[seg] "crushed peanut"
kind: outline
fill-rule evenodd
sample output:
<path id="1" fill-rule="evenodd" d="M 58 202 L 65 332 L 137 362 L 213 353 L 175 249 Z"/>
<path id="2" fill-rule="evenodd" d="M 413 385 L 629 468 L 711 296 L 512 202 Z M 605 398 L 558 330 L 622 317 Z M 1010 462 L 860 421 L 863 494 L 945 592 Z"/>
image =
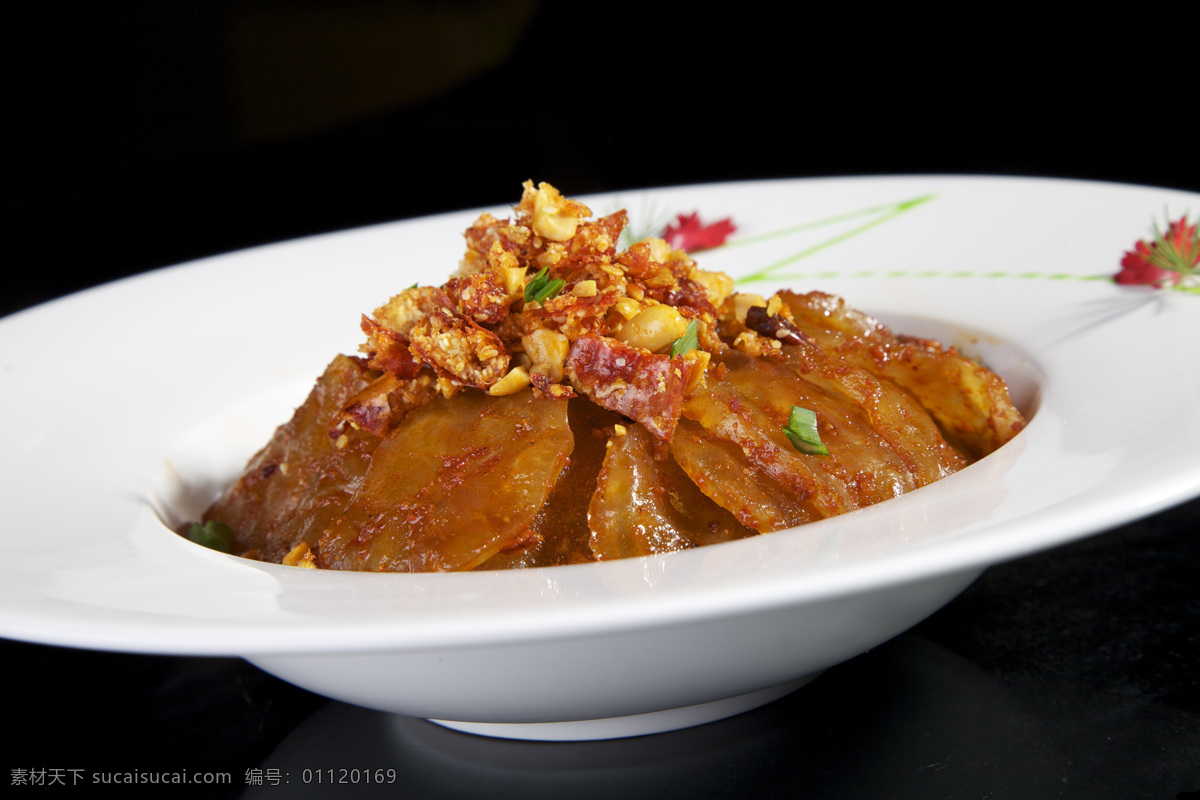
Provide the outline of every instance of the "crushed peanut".
<path id="1" fill-rule="evenodd" d="M 303 541 L 297 545 L 284 556 L 281 563 L 286 566 L 292 566 L 312 569 L 316 569 L 315 557 L 308 544 Z"/>
<path id="2" fill-rule="evenodd" d="M 492 385 L 488 390 L 488 394 L 495 396 L 503 396 L 515 393 L 530 385 L 531 381 L 529 373 L 524 366 L 516 366 L 504 377 Z"/>

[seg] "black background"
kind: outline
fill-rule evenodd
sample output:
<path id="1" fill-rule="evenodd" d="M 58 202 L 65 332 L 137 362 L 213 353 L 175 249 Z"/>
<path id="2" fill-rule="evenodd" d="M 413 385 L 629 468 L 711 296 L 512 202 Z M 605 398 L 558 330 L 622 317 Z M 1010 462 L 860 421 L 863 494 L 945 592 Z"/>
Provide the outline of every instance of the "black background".
<path id="1" fill-rule="evenodd" d="M 49 4 L 8 14 L 7 153 L 2 212 L 7 246 L 0 313 L 8 313 L 95 284 L 204 255 L 324 231 L 465 207 L 511 202 L 524 179 L 549 180 L 568 194 L 709 181 L 858 174 L 959 173 L 1085 178 L 1200 190 L 1184 48 L 1173 42 L 1183 19 L 1051 18 L 1044 9 L 931 15 L 905 8 L 881 14 L 861 8 L 664 7 L 625 2 L 595 4 L 258 0 L 254 2 Z M 624 742 L 564 746 L 492 742 L 328 703 L 232 659 L 190 659 L 81 652 L 13 642 L 0 643 L 14 704 L 6 718 L 20 740 L 3 758 L 6 769 L 229 769 L 235 787 L 191 794 L 238 797 L 249 768 L 398 767 L 398 796 L 469 796 L 482 781 L 503 796 L 640 796 L 1071 797 L 1177 797 L 1200 791 L 1200 591 L 1199 503 L 1194 502 L 1091 540 L 991 569 L 957 601 L 909 633 L 826 675 L 808 690 L 748 715 L 699 729 Z M 14 787 L 13 794 L 78 794 L 85 789 Z"/>

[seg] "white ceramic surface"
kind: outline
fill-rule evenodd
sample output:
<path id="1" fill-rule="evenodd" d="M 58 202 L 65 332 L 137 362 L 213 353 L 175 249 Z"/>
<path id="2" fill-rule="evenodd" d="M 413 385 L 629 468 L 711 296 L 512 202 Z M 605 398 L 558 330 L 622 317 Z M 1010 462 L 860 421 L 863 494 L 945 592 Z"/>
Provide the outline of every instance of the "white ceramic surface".
<path id="1" fill-rule="evenodd" d="M 1200 209 L 1200 196 L 1153 188 L 1001 178 L 898 177 L 733 184 L 641 191 L 588 200 L 599 213 L 625 204 L 638 221 L 695 209 L 707 220 L 731 215 L 739 229 L 730 246 L 696 256 L 702 267 L 762 278 L 740 288 L 766 294 L 777 285 L 836 292 L 907 333 L 936 336 L 980 357 L 1005 376 L 1032 423 L 1017 439 L 977 465 L 897 500 L 807 527 L 694 551 L 611 563 L 523 571 L 443 575 L 337 574 L 259 564 L 208 551 L 171 534 L 167 527 L 194 517 L 301 401 L 329 358 L 357 348 L 359 314 L 412 282 L 440 283 L 456 264 L 473 211 L 374 227 L 230 254 L 140 276 L 59 300 L 0 321 L 3 528 L 0 541 L 0 636 L 46 643 L 139 652 L 241 655 L 285 679 L 342 700 L 509 736 L 585 738 L 644 733 L 733 714 L 899 633 L 951 599 L 988 565 L 1103 530 L 1200 494 L 1200 296 L 1112 284 L 1122 254 L 1164 214 Z"/>

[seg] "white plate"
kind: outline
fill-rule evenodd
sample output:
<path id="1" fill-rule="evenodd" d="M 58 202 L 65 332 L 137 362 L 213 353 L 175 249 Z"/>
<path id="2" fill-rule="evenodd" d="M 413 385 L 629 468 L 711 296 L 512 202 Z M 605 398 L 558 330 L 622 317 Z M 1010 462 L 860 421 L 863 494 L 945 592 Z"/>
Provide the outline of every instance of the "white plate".
<path id="1" fill-rule="evenodd" d="M 794 530 L 684 553 L 601 564 L 480 574 L 388 575 L 314 572 L 229 558 L 176 537 L 164 526 L 194 517 L 301 401 L 328 359 L 359 344 L 358 315 L 414 281 L 439 284 L 456 264 L 473 211 L 374 227 L 230 254 L 114 283 L 11 316 L 0 323 L 3 526 L 0 533 L 0 635 L 44 643 L 141 652 L 240 655 L 283 677 L 344 701 L 456 722 L 466 730 L 546 738 L 625 735 L 691 724 L 735 712 L 793 688 L 801 679 L 894 636 L 948 601 L 988 565 L 1100 531 L 1200 494 L 1200 296 L 1112 284 L 1121 256 L 1164 214 L 1200 210 L 1200 196 L 1161 189 L 1061 181 L 987 178 L 905 177 L 730 184 L 635 192 L 588 201 L 599 214 L 626 204 L 637 225 L 667 214 L 697 210 L 707 220 L 731 215 L 739 229 L 731 246 L 697 256 L 702 267 L 768 279 L 740 287 L 766 294 L 775 285 L 832 291 L 908 333 L 937 336 L 981 357 L 1004 376 L 1032 423 L 1017 439 L 977 465 L 896 501 Z"/>

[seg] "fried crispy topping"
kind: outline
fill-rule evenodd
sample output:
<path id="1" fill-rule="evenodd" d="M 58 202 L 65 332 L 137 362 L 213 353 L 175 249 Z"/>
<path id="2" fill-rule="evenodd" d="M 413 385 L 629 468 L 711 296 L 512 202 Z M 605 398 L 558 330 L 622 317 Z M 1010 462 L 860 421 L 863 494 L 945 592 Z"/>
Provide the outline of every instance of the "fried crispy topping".
<path id="1" fill-rule="evenodd" d="M 625 415 L 639 422 L 661 439 L 671 440 L 681 412 L 685 391 L 691 382 L 694 360 L 651 353 L 643 348 L 629 346 L 611 338 L 588 334 L 573 341 L 567 360 L 566 371 L 575 389 L 600 406 Z"/>
<path id="2" fill-rule="evenodd" d="M 437 308 L 452 308 L 452 302 L 442 289 L 431 287 L 412 287 L 391 298 L 388 302 L 374 311 L 372 317 L 376 323 L 402 337 L 407 337 L 412 326 L 425 318 Z"/>
<path id="3" fill-rule="evenodd" d="M 590 209 L 581 203 L 564 198 L 554 187 L 546 183 L 540 183 L 537 190 L 533 189 L 532 181 L 527 181 L 524 185 L 524 194 L 519 208 L 532 216 L 532 226 L 535 233 L 554 242 L 566 242 L 575 236 L 580 221 L 592 215 Z"/>
<path id="4" fill-rule="evenodd" d="M 647 239 L 619 253 L 616 244 L 629 219 L 624 211 L 593 220 L 588 206 L 563 197 L 552 185 L 527 183 L 511 220 L 484 214 L 465 232 L 466 249 L 457 274 L 442 287 L 414 287 L 398 294 L 362 320 L 369 367 L 391 376 L 367 388 L 338 415 L 337 423 L 385 435 L 412 403 L 396 403 L 392 392 L 425 374 L 422 392 L 408 392 L 418 405 L 423 394 L 451 396 L 467 386 L 501 397 L 532 385 L 537 396 L 560 398 L 587 394 L 602 405 L 644 422 L 658 437 L 671 438 L 684 395 L 703 386 L 704 367 L 710 354 L 729 350 L 721 327 L 731 320 L 729 343 L 743 332 L 754 342 L 758 337 L 745 324 L 745 302 L 734 311 L 733 281 L 727 275 L 699 270 L 689 256 L 660 239 Z M 695 355 L 673 361 L 667 354 L 693 321 L 699 345 Z M 561 287 L 549 297 L 527 298 L 525 285 L 542 270 Z"/>
<path id="5" fill-rule="evenodd" d="M 443 308 L 439 308 L 410 328 L 410 350 L 423 361 L 431 365 L 447 382 L 443 386 L 467 386 L 486 389 L 503 377 L 508 371 L 510 355 L 498 336 L 463 316 Z"/>

